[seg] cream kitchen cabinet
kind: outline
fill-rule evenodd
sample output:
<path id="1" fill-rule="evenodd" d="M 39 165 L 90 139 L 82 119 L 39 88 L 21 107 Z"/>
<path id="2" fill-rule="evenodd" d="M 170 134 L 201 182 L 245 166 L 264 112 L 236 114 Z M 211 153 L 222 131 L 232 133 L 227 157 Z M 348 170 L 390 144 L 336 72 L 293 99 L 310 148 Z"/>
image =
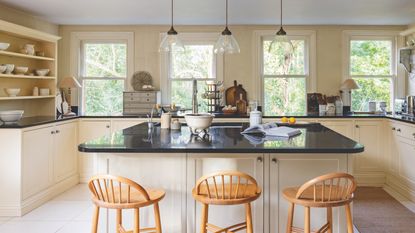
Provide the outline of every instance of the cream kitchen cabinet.
<path id="1" fill-rule="evenodd" d="M 107 119 L 82 119 L 79 123 L 79 135 L 78 142 L 79 144 L 93 139 L 98 138 L 104 135 L 110 135 L 111 131 L 111 120 Z M 79 158 L 79 169 L 80 181 L 85 184 L 93 174 L 95 174 L 97 159 L 95 154 L 86 153 L 78 152 Z"/>
<path id="2" fill-rule="evenodd" d="M 337 154 L 314 154 L 310 156 L 310 154 L 270 154 L 269 159 L 269 186 L 269 197 L 266 198 L 266 203 L 269 203 L 269 233 L 280 233 L 286 231 L 286 224 L 288 216 L 288 202 L 283 198 L 282 193 L 283 189 L 289 187 L 298 187 L 313 178 L 327 173 L 336 172 L 342 172 L 351 173 L 353 155 Z M 334 208 L 333 211 L 333 222 L 334 232 L 339 233 L 346 232 L 345 213 L 343 209 Z M 311 225 L 312 229 L 318 229 L 325 224 L 326 214 L 326 209 L 312 208 L 311 213 L 312 218 Z M 297 205 L 295 211 L 294 226 L 304 227 L 304 208 Z M 360 156 L 358 153 L 354 156 Z"/>
<path id="3" fill-rule="evenodd" d="M 55 127 L 52 125 L 23 132 L 22 141 L 23 141 L 22 152 L 22 199 L 24 200 L 33 195 L 47 188 L 53 184 L 53 175 L 54 137 Z"/>
<path id="4" fill-rule="evenodd" d="M 264 225 L 264 197 L 266 188 L 264 186 L 265 158 L 263 154 L 188 154 L 187 171 L 187 207 L 188 211 L 187 216 L 188 217 L 187 222 L 188 223 L 187 232 L 199 232 L 201 213 L 201 205 L 193 199 L 191 191 L 200 177 L 214 172 L 226 170 L 235 170 L 247 173 L 256 179 L 260 187 L 263 187 L 264 192 L 259 199 L 253 202 L 252 212 L 254 227 L 254 232 L 267 232 Z M 209 222 L 220 227 L 224 227 L 243 222 L 245 214 L 243 205 L 231 206 L 221 206 L 209 205 Z"/>
<path id="5" fill-rule="evenodd" d="M 361 144 L 365 145 L 365 150 L 354 158 L 354 174 L 358 179 L 359 184 L 361 185 L 382 186 L 385 181 L 385 175 L 384 171 L 385 163 L 385 143 L 387 140 L 383 137 L 384 133 L 383 120 L 376 120 L 372 119 L 368 120 L 355 120 L 354 139 Z"/>
<path id="6" fill-rule="evenodd" d="M 141 123 L 145 122 L 147 120 L 142 118 L 143 119 L 130 119 L 124 120 L 118 119 L 112 120 L 111 125 L 111 132 L 114 133 L 114 132 L 128 128 Z"/>
<path id="7" fill-rule="evenodd" d="M 319 123 L 330 129 L 347 137 L 352 139 L 354 137 L 354 133 L 353 128 L 354 130 L 353 120 L 320 120 Z"/>
<path id="8" fill-rule="evenodd" d="M 23 132 L 22 139 L 23 143 L 22 150 L 22 199 L 24 200 L 69 177 L 77 174 L 77 148 L 76 144 L 77 140 L 77 121 L 72 122 L 65 122 L 54 125 L 54 124 L 39 128 L 30 129 Z"/>
<path id="9" fill-rule="evenodd" d="M 68 123 L 57 124 L 55 128 L 54 137 L 54 177 L 56 183 L 78 172 L 77 166 L 78 167 L 77 151 L 78 131 L 77 122 L 72 122 Z"/>

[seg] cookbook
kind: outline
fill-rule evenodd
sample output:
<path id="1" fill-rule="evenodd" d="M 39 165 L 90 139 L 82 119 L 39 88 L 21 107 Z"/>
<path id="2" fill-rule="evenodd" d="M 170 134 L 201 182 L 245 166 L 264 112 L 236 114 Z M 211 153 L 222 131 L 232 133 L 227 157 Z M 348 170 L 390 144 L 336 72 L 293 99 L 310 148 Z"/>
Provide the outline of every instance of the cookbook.
<path id="1" fill-rule="evenodd" d="M 275 123 L 267 123 L 265 124 L 256 125 L 245 129 L 242 133 L 243 134 L 260 134 L 267 137 L 275 137 L 288 138 L 301 134 L 301 130 L 284 126 L 279 126 Z"/>

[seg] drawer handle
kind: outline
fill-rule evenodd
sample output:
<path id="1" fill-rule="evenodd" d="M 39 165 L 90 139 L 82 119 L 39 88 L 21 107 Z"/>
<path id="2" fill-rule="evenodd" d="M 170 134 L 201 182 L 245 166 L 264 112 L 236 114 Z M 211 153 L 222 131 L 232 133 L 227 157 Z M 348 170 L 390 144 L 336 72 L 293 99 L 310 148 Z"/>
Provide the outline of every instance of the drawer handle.
<path id="1" fill-rule="evenodd" d="M 263 160 L 262 157 L 258 157 L 257 160 L 258 162 L 262 163 Z"/>
<path id="2" fill-rule="evenodd" d="M 274 157 L 271 161 L 275 164 L 279 163 L 277 162 L 279 161 L 275 158 Z"/>

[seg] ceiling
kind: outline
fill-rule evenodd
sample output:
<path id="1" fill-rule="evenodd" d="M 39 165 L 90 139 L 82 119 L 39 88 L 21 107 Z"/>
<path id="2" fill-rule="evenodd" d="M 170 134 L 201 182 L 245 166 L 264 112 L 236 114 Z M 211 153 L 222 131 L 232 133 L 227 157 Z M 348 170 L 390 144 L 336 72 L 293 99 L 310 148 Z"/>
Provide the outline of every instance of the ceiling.
<path id="1" fill-rule="evenodd" d="M 96 25 L 139 24 L 168 24 L 170 15 L 170 0 L 0 0 L 0 2 L 11 7 L 25 11 L 56 24 L 92 24 Z M 327 25 L 406 25 L 415 23 L 415 0 L 284 0 L 284 23 L 292 25 L 308 25 L 312 24 Z M 186 25 L 215 25 L 224 23 L 224 0 L 175 0 L 175 20 L 177 24 Z M 230 24 L 279 24 L 279 0 L 229 0 L 230 14 Z"/>

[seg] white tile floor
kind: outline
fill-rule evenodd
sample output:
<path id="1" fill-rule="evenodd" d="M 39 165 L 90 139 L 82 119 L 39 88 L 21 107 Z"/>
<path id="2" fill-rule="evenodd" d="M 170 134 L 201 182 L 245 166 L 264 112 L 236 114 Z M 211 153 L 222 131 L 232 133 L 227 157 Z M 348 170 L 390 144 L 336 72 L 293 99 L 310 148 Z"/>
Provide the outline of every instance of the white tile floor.
<path id="1" fill-rule="evenodd" d="M 0 217 L 0 233 L 20 233 L 24 232 L 37 233 L 61 233 L 65 232 L 78 233 L 90 232 L 90 228 L 92 215 L 92 205 L 86 185 L 78 185 L 22 217 Z"/>

